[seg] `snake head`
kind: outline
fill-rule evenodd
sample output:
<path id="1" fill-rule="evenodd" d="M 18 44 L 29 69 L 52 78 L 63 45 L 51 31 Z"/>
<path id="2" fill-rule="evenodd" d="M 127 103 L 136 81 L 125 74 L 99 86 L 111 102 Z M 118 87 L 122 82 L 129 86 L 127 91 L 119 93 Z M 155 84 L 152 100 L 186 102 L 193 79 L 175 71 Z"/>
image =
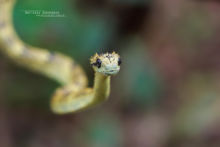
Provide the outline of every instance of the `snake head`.
<path id="1" fill-rule="evenodd" d="M 121 63 L 121 61 L 120 57 L 117 53 L 113 52 L 112 53 L 98 54 L 96 53 L 95 55 L 90 58 L 90 62 L 93 67 L 93 69 L 96 71 L 94 72 L 98 72 L 108 76 L 115 75 L 119 72 Z"/>

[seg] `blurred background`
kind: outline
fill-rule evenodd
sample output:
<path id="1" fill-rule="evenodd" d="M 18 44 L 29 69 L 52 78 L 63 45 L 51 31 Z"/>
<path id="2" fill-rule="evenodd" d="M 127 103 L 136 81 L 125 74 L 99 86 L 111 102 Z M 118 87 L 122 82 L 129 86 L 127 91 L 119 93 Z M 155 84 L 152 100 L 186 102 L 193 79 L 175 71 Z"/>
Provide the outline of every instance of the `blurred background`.
<path id="1" fill-rule="evenodd" d="M 120 73 L 112 78 L 111 95 L 108 101 L 95 107 L 76 114 L 60 115 L 53 114 L 49 108 L 50 97 L 59 85 L 55 82 L 17 66 L 0 53 L 0 141 L 2 147 L 216 147 L 220 146 L 220 25 L 220 2 L 216 0 L 68 0 L 64 1 L 42 0 L 18 0 L 14 10 L 14 24 L 18 34 L 26 42 L 32 45 L 45 48 L 52 51 L 59 51 L 72 57 L 84 68 L 92 85 L 94 75 L 89 63 L 89 58 L 96 52 L 116 51 L 120 54 L 123 62 Z M 39 14 L 35 11 L 55 11 L 56 15 L 47 16 Z"/>

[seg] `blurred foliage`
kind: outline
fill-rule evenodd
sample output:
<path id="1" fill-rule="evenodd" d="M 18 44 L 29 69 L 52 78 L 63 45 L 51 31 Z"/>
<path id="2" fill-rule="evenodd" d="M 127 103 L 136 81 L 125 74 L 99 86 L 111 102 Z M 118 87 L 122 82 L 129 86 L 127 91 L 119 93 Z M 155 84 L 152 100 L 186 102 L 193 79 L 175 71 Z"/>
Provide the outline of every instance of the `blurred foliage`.
<path id="1" fill-rule="evenodd" d="M 98 106 L 79 113 L 66 115 L 53 115 L 49 109 L 50 97 L 59 84 L 42 76 L 16 66 L 4 56 L 0 54 L 0 95 L 1 99 L 0 108 L 0 138 L 1 146 L 8 147 L 16 146 L 41 147 L 58 147 L 62 146 L 69 147 L 75 146 L 80 147 L 116 147 L 120 146 L 141 147 L 201 147 L 220 146 L 220 131 L 219 126 L 220 118 L 218 114 L 220 106 L 219 96 L 220 52 L 219 48 L 220 44 L 219 35 L 220 27 L 220 3 L 216 1 L 203 1 L 139 0 L 75 0 L 67 1 L 37 0 L 19 0 L 16 4 L 13 15 L 15 28 L 20 37 L 27 43 L 53 51 L 58 51 L 70 56 L 80 64 L 87 73 L 91 86 L 93 81 L 93 72 L 89 64 L 89 57 L 96 52 L 116 51 L 121 55 L 122 61 L 121 71 L 118 75 L 112 78 L 112 92 L 108 101 Z M 41 17 L 25 14 L 27 10 L 57 11 L 66 17 Z"/>
<path id="2" fill-rule="evenodd" d="M 125 45 L 126 51 L 127 52 L 121 56 L 125 56 L 124 61 L 126 64 L 122 66 L 121 75 L 118 80 L 122 79 L 126 83 L 121 83 L 121 89 L 124 89 L 124 93 L 129 101 L 133 104 L 144 107 L 149 106 L 150 106 L 156 101 L 159 95 L 160 91 L 161 80 L 158 72 L 150 57 L 144 49 L 147 47 L 141 42 L 140 42 L 138 38 Z"/>
<path id="3" fill-rule="evenodd" d="M 45 1 L 41 0 L 39 1 L 28 1 L 30 2 L 22 1 L 18 1 L 14 11 L 15 25 L 19 35 L 27 42 L 31 44 L 55 50 L 61 51 L 71 56 L 74 56 L 75 59 L 80 62 L 85 61 L 84 59 L 81 59 L 81 56 L 87 58 L 96 51 L 101 48 L 105 47 L 110 40 L 112 36 L 114 27 L 113 20 L 109 17 L 104 14 L 100 16 L 96 15 L 84 15 L 80 13 L 75 7 L 75 3 L 68 1 L 59 1 L 55 2 L 51 0 Z M 37 17 L 34 15 L 25 15 L 25 10 L 34 10 L 57 11 L 66 16 L 64 17 Z"/>

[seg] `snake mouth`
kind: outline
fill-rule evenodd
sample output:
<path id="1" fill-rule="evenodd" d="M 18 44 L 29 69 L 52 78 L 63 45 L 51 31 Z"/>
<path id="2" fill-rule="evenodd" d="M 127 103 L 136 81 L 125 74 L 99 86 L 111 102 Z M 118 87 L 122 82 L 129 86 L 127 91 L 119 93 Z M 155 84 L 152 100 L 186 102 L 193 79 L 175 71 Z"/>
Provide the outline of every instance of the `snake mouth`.
<path id="1" fill-rule="evenodd" d="M 108 70 L 110 71 L 105 71 L 104 74 L 109 76 L 114 75 L 115 75 L 120 71 L 118 70 Z"/>

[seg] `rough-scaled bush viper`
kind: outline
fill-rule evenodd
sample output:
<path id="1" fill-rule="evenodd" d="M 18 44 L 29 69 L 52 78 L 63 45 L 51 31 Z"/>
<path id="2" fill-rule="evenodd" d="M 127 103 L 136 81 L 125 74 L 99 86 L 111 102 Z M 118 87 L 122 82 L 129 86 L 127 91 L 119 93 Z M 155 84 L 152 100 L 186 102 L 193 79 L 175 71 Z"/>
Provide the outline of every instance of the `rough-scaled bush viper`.
<path id="1" fill-rule="evenodd" d="M 89 88 L 87 84 L 87 78 L 84 72 L 80 66 L 73 60 L 71 58 L 59 53 L 52 53 L 45 49 L 35 47 L 28 45 L 21 40 L 14 29 L 13 24 L 12 16 L 13 8 L 15 1 L 13 0 L 0 0 L 0 51 L 7 56 L 17 64 L 27 68 L 32 71 L 40 73 L 50 78 L 57 80 L 62 86 L 57 89 L 53 95 L 50 105 L 53 112 L 59 114 L 74 112 L 87 108 L 103 101 L 107 99 L 109 95 L 110 91 L 110 76 L 117 74 L 119 72 L 120 68 L 121 61 L 119 56 L 116 52 L 101 54 L 95 54 L 92 58 L 91 56 L 90 62 L 93 68 L 95 73 L 95 77 L 94 84 L 93 88 Z"/>

